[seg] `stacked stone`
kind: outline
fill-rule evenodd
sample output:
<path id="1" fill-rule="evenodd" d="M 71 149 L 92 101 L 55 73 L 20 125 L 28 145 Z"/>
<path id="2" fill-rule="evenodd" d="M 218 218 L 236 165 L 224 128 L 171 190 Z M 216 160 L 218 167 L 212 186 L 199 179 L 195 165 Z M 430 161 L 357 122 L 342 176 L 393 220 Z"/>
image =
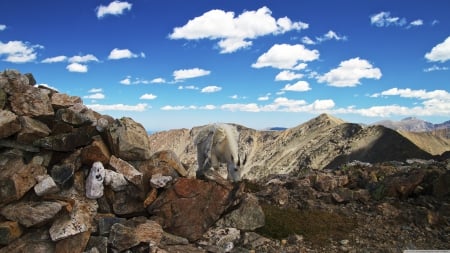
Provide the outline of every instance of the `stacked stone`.
<path id="1" fill-rule="evenodd" d="M 196 248 L 191 243 L 200 239 L 207 231 L 231 206 L 236 205 L 244 195 L 241 185 L 233 185 L 227 181 L 214 182 L 186 178 L 187 171 L 174 152 L 167 150 L 151 154 L 147 132 L 142 125 L 127 117 L 117 119 L 97 113 L 84 105 L 80 97 L 67 95 L 43 86 L 37 86 L 33 75 L 20 73 L 14 70 L 6 70 L 0 74 L 0 252 L 107 252 L 134 249 L 149 252 L 170 252 L 175 249 L 187 252 Z M 265 217 L 258 204 L 252 202 L 259 215 Z M 253 228 L 263 226 L 263 217 L 257 225 L 249 225 Z"/>

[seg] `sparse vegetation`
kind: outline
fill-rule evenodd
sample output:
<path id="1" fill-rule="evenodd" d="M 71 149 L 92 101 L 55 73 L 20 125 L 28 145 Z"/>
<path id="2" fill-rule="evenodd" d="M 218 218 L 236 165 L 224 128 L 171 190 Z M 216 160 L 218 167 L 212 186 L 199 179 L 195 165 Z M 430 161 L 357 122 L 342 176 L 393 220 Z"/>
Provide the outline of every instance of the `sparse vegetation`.
<path id="1" fill-rule="evenodd" d="M 294 234 L 302 235 L 307 240 L 314 244 L 318 245 L 330 239 L 339 240 L 345 239 L 347 234 L 351 232 L 356 226 L 356 221 L 339 214 L 322 210 L 301 210 L 290 208 L 286 209 L 282 209 L 276 206 L 267 204 L 263 204 L 262 206 L 266 219 L 266 225 L 256 231 L 262 235 L 275 239 L 282 239 Z"/>

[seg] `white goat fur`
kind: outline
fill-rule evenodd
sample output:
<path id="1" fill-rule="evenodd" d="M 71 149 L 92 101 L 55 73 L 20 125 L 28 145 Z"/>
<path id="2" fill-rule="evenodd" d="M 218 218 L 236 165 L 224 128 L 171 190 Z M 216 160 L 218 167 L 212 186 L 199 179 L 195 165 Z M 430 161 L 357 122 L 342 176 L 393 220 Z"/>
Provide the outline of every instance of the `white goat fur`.
<path id="1" fill-rule="evenodd" d="M 240 158 L 238 152 L 238 144 L 239 134 L 235 126 L 221 123 L 222 124 L 213 124 L 205 126 L 200 130 L 195 139 L 195 143 L 197 147 L 197 154 L 198 164 L 197 177 L 201 176 L 208 170 L 213 168 L 218 171 L 221 163 L 226 163 L 228 172 L 228 179 L 232 181 L 240 181 Z"/>

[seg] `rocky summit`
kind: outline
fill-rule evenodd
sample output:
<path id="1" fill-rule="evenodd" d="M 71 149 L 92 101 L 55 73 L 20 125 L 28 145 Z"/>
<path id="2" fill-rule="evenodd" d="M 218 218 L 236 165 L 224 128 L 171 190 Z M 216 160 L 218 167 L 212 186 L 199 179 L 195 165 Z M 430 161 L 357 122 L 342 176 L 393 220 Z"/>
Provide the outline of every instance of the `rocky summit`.
<path id="1" fill-rule="evenodd" d="M 148 135 L 141 124 L 128 117 L 117 119 L 96 112 L 86 107 L 80 98 L 38 86 L 32 74 L 23 74 L 14 70 L 5 70 L 0 75 L 0 252 L 160 252 L 213 252 L 401 252 L 407 249 L 450 249 L 450 163 L 445 154 L 430 154 L 396 131 L 380 126 L 363 126 L 346 122 L 325 114 L 296 127 L 282 131 L 259 131 L 236 125 L 240 134 L 240 148 L 247 158 L 241 182 L 232 183 L 221 177 L 220 172 L 209 171 L 203 180 L 195 179 L 196 153 L 193 138 L 200 128 L 172 130 Z"/>

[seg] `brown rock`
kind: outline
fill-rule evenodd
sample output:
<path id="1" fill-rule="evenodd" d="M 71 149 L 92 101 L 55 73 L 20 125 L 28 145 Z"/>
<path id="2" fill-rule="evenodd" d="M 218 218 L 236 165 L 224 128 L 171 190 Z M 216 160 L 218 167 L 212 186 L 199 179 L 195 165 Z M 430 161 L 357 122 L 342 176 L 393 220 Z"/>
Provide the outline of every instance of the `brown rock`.
<path id="1" fill-rule="evenodd" d="M 53 116 L 54 112 L 48 94 L 44 90 L 34 87 L 30 86 L 22 92 L 13 93 L 9 99 L 11 104 L 12 111 L 20 116 L 27 116 L 38 117 Z"/>
<path id="2" fill-rule="evenodd" d="M 99 161 L 103 163 L 101 164 L 108 164 L 109 161 L 111 156 L 108 146 L 105 144 L 100 136 L 95 136 L 91 139 L 93 139 L 92 143 L 82 149 L 81 155 L 82 163 L 91 166 L 94 162 Z"/>
<path id="3" fill-rule="evenodd" d="M 0 209 L 0 213 L 9 220 L 16 221 L 22 225 L 26 227 L 39 226 L 47 223 L 52 220 L 55 216 L 62 208 L 63 204 L 59 202 L 45 201 L 41 201 L 39 202 L 20 202 L 8 205 Z"/>
<path id="4" fill-rule="evenodd" d="M 19 225 L 18 222 L 14 221 L 7 221 L 3 222 L 0 222 L 0 245 L 6 245 L 10 243 L 14 240 L 18 238 L 22 235 L 22 230 Z"/>
<path id="5" fill-rule="evenodd" d="M 254 195 L 250 194 L 246 194 L 237 209 L 226 215 L 217 224 L 226 227 L 230 227 L 246 231 L 252 231 L 265 225 L 265 215 L 261 207 L 258 202 L 258 199 Z"/>
<path id="6" fill-rule="evenodd" d="M 145 213 L 145 208 L 143 204 L 146 195 L 135 186 L 131 184 L 128 185 L 126 185 L 124 190 L 116 192 L 112 192 L 111 194 L 108 194 L 109 200 L 112 204 L 113 211 L 116 215 L 125 216 L 135 215 L 141 213 Z"/>
<path id="7" fill-rule="evenodd" d="M 115 121 L 107 130 L 108 142 L 113 154 L 121 159 L 133 161 L 134 160 L 145 160 L 149 159 L 151 155 L 149 145 L 148 135 L 145 129 L 141 124 L 136 122 L 132 118 L 124 117 L 120 119 Z"/>
<path id="8" fill-rule="evenodd" d="M 37 139 L 45 137 L 49 135 L 51 131 L 46 124 L 43 123 L 28 116 L 23 116 L 19 117 L 22 128 L 18 134 L 17 137 L 17 141 L 21 143 L 25 143 L 30 144 Z"/>
<path id="9" fill-rule="evenodd" d="M 38 230 L 34 231 L 25 234 L 21 237 L 15 240 L 8 245 L 0 249 L 0 253 L 26 253 L 30 252 L 49 253 L 55 252 L 55 246 L 53 242 L 49 239 L 48 231 L 43 229 Z"/>
<path id="10" fill-rule="evenodd" d="M 82 103 L 82 99 L 80 97 L 76 96 L 70 96 L 66 94 L 60 93 L 53 93 L 51 97 L 51 103 L 53 107 L 57 110 L 61 108 L 67 108 L 74 105 L 78 103 Z"/>
<path id="11" fill-rule="evenodd" d="M 145 200 L 144 201 L 144 207 L 146 208 L 152 203 L 156 200 L 157 196 L 157 190 L 156 188 L 152 188 L 150 192 L 147 195 Z"/>
<path id="12" fill-rule="evenodd" d="M 111 243 L 112 247 L 120 251 L 128 249 L 141 243 L 152 243 L 157 245 L 160 243 L 163 233 L 163 231 L 160 225 L 154 221 L 148 220 L 142 217 L 133 218 L 133 219 L 125 224 L 117 223 L 112 226 L 109 238 L 109 243 Z"/>
<path id="13" fill-rule="evenodd" d="M 56 243 L 55 252 L 60 253 L 80 253 L 84 252 L 84 248 L 85 249 L 90 237 L 91 233 L 90 231 L 86 231 L 67 238 L 61 240 Z"/>
<path id="14" fill-rule="evenodd" d="M 344 186 L 344 185 L 348 184 L 349 181 L 348 176 L 345 175 L 341 176 L 337 176 L 325 174 L 318 174 L 315 178 L 315 182 L 314 186 L 317 190 L 325 192 L 329 192 L 333 190 L 338 187 Z"/>
<path id="15" fill-rule="evenodd" d="M 46 174 L 46 168 L 40 165 L 36 165 L 32 164 L 25 165 L 20 158 L 17 158 L 11 161 L 10 161 L 3 166 L 0 165 L 0 204 L 8 203 L 19 199 L 37 183 L 36 178 L 38 176 L 42 176 Z"/>
<path id="16" fill-rule="evenodd" d="M 175 170 L 180 176 L 185 177 L 189 174 L 186 170 L 178 157 L 173 151 L 169 150 L 163 150 L 165 151 L 161 151 L 154 153 L 150 159 L 152 160 L 155 167 L 161 169 L 159 170 L 163 170 L 166 168 L 173 170 Z M 156 172 L 152 174 L 155 174 L 159 172 Z M 166 174 L 162 173 L 160 173 L 164 175 Z M 166 175 L 169 176 L 173 176 L 171 175 Z"/>
<path id="17" fill-rule="evenodd" d="M 21 130 L 21 125 L 18 117 L 13 113 L 9 111 L 4 110 L 0 110 L 0 139 L 2 139 L 10 136 L 16 133 Z"/>
<path id="18" fill-rule="evenodd" d="M 109 165 L 114 168 L 117 172 L 123 174 L 127 180 L 131 182 L 137 186 L 141 186 L 143 182 L 143 174 L 137 170 L 129 163 L 113 155 L 112 154 L 109 161 Z"/>
<path id="19" fill-rule="evenodd" d="M 215 182 L 207 182 L 195 179 L 180 178 L 172 187 L 164 192 L 157 198 L 155 202 L 148 207 L 148 211 L 155 216 L 155 219 L 163 226 L 164 230 L 170 233 L 187 238 L 188 240 L 193 241 L 200 239 L 203 234 L 207 231 L 209 227 L 215 223 L 223 213 L 232 203 L 235 198 L 235 193 L 232 189 L 231 185 L 223 186 Z"/>

